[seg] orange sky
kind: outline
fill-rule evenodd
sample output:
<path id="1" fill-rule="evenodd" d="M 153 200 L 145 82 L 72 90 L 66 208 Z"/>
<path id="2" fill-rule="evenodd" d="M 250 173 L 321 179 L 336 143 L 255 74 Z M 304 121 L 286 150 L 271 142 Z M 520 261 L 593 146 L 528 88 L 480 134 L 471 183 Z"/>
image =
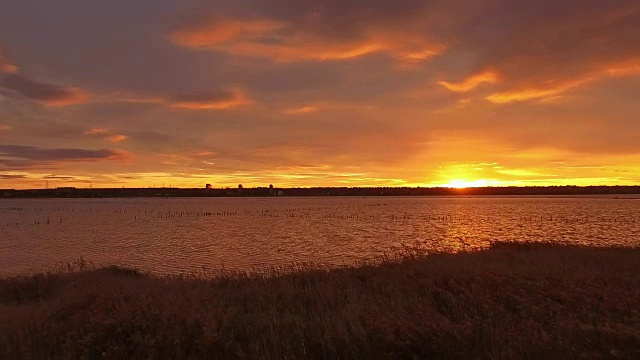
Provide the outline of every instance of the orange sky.
<path id="1" fill-rule="evenodd" d="M 640 185 L 640 6 L 629 0 L 506 1 L 496 0 L 369 0 L 220 0 L 64 1 L 14 1 L 0 12 L 0 188 L 41 188 L 45 186 L 141 187 L 158 186 L 203 187 L 206 182 L 217 186 L 379 186 Z"/>

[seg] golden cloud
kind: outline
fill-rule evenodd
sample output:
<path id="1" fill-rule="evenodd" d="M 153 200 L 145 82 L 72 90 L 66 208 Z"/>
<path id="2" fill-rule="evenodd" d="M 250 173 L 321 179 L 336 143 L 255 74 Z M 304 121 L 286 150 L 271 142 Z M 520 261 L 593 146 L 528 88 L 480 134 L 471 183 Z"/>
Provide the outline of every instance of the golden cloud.
<path id="1" fill-rule="evenodd" d="M 503 89 L 486 97 L 492 103 L 507 103 L 525 101 L 545 101 L 554 99 L 570 91 L 608 78 L 640 75 L 640 47 L 636 46 L 640 29 L 640 6 L 627 6 L 614 2 L 600 2 L 593 0 L 587 0 L 578 4 L 584 10 L 578 13 L 571 11 L 560 11 L 552 17 L 544 8 L 550 4 L 537 3 L 523 4 L 514 2 L 507 5 L 503 12 L 527 14 L 517 27 L 500 27 L 501 32 L 510 34 L 507 39 L 493 38 L 491 46 L 480 48 L 472 44 L 483 67 L 494 69 L 499 72 Z M 567 9 L 573 7 L 573 1 L 568 0 Z"/>
<path id="2" fill-rule="evenodd" d="M 441 81 L 437 83 L 454 92 L 467 92 L 472 90 L 476 88 L 482 84 L 487 83 L 493 84 L 499 81 L 498 75 L 494 72 L 486 71 L 472 76 L 459 83 L 453 83 L 445 81 Z"/>
<path id="3" fill-rule="evenodd" d="M 125 135 L 124 135 L 118 134 L 120 135 L 115 135 L 107 137 L 104 139 L 110 142 L 115 143 L 123 141 L 127 139 L 128 137 Z"/>
<path id="4" fill-rule="evenodd" d="M 291 21 L 279 21 L 268 19 L 222 19 L 218 18 L 201 25 L 190 25 L 172 32 L 169 37 L 173 44 L 196 50 L 213 50 L 225 52 L 234 55 L 254 57 L 266 57 L 279 62 L 314 61 L 346 60 L 381 52 L 388 53 L 402 61 L 424 61 L 442 52 L 442 45 L 405 32 L 372 28 L 363 29 L 362 35 L 357 38 L 347 39 L 327 36 L 310 28 L 305 28 Z"/>
<path id="5" fill-rule="evenodd" d="M 114 143 L 120 142 L 129 138 L 125 135 L 119 134 L 115 134 L 110 130 L 106 128 L 93 128 L 84 132 L 84 135 L 94 138 L 99 138 L 106 141 Z"/>
<path id="6" fill-rule="evenodd" d="M 285 114 L 288 115 L 301 115 L 313 113 L 320 111 L 320 107 L 316 106 L 303 106 L 303 107 L 288 109 L 282 112 Z"/>
<path id="7" fill-rule="evenodd" d="M 560 81 L 556 81 L 552 86 L 542 87 L 527 87 L 495 93 L 486 97 L 487 101 L 500 104 L 533 100 L 545 100 L 554 99 L 573 89 L 583 86 L 587 84 L 603 80 L 607 78 L 617 77 L 640 76 L 640 61 L 635 61 L 631 61 L 615 62 L 602 64 L 599 69 L 590 73 Z"/>
<path id="8" fill-rule="evenodd" d="M 214 92 L 179 95 L 168 100 L 168 106 L 179 109 L 198 110 L 219 110 L 230 109 L 249 104 L 251 102 L 241 90 L 237 89 L 230 90 L 227 90 Z"/>

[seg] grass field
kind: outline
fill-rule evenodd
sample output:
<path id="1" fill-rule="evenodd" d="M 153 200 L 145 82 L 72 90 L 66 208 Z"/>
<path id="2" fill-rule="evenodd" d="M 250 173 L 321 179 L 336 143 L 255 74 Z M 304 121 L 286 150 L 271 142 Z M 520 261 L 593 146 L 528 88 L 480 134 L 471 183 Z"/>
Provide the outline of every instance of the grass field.
<path id="1" fill-rule="evenodd" d="M 0 279 L 0 359 L 47 359 L 51 358 L 130 359 L 244 358 L 249 359 L 417 359 L 430 358 L 465 359 L 580 359 L 589 358 L 640 359 L 640 249 L 571 247 L 545 244 L 497 244 L 488 250 L 474 253 L 421 255 L 414 253 L 352 268 L 330 270 L 310 267 L 274 270 L 269 276 L 222 273 L 207 279 L 194 277 L 154 277 L 129 269 L 107 268 L 45 274 L 29 277 Z"/>

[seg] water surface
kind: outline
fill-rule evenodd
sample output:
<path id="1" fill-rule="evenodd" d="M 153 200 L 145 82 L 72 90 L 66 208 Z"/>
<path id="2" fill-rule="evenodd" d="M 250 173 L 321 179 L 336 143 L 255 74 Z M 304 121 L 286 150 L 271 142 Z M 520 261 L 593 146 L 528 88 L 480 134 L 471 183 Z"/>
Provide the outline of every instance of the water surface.
<path id="1" fill-rule="evenodd" d="M 146 198 L 124 199 L 22 199 L 0 200 L 0 275 L 22 274 L 45 270 L 81 257 L 98 265 L 111 264 L 134 267 L 159 273 L 201 272 L 223 268 L 251 270 L 302 262 L 341 265 L 374 258 L 399 247 L 418 245 L 434 251 L 455 251 L 484 248 L 492 241 L 548 241 L 595 246 L 640 245 L 640 199 L 605 197 L 447 197 L 437 198 L 381 197 L 359 198 L 337 197 L 301 198 L 274 197 L 270 198 L 205 198 L 183 199 Z"/>

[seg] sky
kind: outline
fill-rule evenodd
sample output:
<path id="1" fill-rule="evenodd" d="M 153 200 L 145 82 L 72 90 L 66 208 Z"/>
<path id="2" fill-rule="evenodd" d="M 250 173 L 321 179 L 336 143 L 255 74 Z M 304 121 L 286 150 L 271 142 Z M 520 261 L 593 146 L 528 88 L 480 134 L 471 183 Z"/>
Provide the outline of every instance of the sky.
<path id="1" fill-rule="evenodd" d="M 336 186 L 453 186 L 640 185 L 640 6 L 636 0 L 394 0 L 133 0 L 3 0 L 0 13 L 0 188 L 89 187 L 188 187 L 269 186 L 287 187 Z"/>

